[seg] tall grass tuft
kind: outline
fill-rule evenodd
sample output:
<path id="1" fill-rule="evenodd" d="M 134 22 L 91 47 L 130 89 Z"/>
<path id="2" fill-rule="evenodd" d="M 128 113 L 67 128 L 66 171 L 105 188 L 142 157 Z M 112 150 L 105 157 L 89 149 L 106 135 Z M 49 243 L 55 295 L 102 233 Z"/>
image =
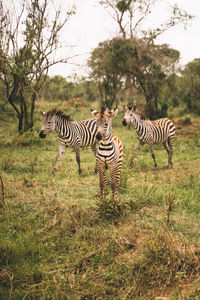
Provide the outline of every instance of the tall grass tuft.
<path id="1" fill-rule="evenodd" d="M 121 200 L 117 202 L 115 201 L 110 197 L 109 199 L 103 200 L 100 199 L 96 204 L 97 210 L 97 212 L 99 216 L 102 220 L 107 220 L 111 221 L 116 220 L 119 218 L 122 218 L 127 215 L 132 211 L 134 211 L 135 207 L 135 205 L 134 201 L 130 200 Z"/>
<path id="2" fill-rule="evenodd" d="M 195 248 L 190 246 L 189 244 L 181 235 L 177 236 L 172 235 L 166 228 L 165 232 L 160 230 L 153 232 L 143 246 L 142 255 L 138 257 L 138 261 L 134 265 L 134 269 L 133 273 L 136 279 L 137 290 L 139 294 L 146 289 L 152 288 L 156 286 L 168 287 L 187 278 L 189 278 L 198 274 L 200 270 L 200 257 L 195 254 Z"/>

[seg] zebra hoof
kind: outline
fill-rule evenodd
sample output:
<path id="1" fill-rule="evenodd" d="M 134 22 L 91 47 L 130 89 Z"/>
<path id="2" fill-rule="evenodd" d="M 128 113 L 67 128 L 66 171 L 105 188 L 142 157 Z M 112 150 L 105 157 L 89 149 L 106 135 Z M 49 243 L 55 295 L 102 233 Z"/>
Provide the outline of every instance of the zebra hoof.
<path id="1" fill-rule="evenodd" d="M 52 176 L 55 176 L 56 171 L 57 170 L 53 169 L 52 174 Z"/>

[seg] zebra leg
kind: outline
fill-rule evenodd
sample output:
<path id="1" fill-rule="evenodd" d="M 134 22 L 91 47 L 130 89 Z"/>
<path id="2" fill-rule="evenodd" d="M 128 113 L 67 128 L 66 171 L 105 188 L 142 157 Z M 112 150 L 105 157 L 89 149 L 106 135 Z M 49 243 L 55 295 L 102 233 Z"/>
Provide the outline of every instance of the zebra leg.
<path id="1" fill-rule="evenodd" d="M 157 168 L 157 165 L 155 157 L 154 149 L 153 145 L 148 145 L 150 146 L 151 154 L 152 157 L 154 161 L 155 168 Z"/>
<path id="2" fill-rule="evenodd" d="M 80 148 L 76 148 L 78 149 L 75 149 L 76 155 L 76 160 L 78 164 L 79 174 L 79 176 L 82 172 L 80 165 Z"/>
<path id="3" fill-rule="evenodd" d="M 94 154 L 96 160 L 96 142 L 95 144 L 91 146 L 91 148 Z M 94 174 L 97 174 L 97 162 L 94 170 Z"/>
<path id="4" fill-rule="evenodd" d="M 108 180 L 107 178 L 105 164 L 101 163 L 98 163 L 97 161 L 97 168 L 99 175 L 99 179 L 100 189 L 101 199 L 104 200 L 105 200 L 106 196 L 107 188 L 108 184 Z"/>
<path id="5" fill-rule="evenodd" d="M 168 158 L 168 166 L 171 166 L 172 169 L 173 165 L 172 159 L 173 149 L 173 137 L 169 137 L 168 140 L 169 149 Z"/>
<path id="6" fill-rule="evenodd" d="M 167 151 L 168 157 L 168 168 L 170 164 L 170 151 L 169 146 L 167 142 L 164 142 L 163 145 L 166 151 Z"/>
<path id="7" fill-rule="evenodd" d="M 113 166 L 109 166 L 110 172 L 111 184 L 110 182 L 112 192 L 112 196 L 114 201 L 118 201 L 118 195 L 119 181 L 120 175 L 121 163 L 119 164 L 117 166 L 117 164 Z"/>
<path id="8" fill-rule="evenodd" d="M 134 164 L 134 160 L 137 153 L 141 148 L 144 144 L 144 141 L 143 143 L 140 139 L 136 147 L 133 152 L 133 155 L 130 162 L 130 164 L 131 168 Z"/>
<path id="9" fill-rule="evenodd" d="M 59 150 L 56 157 L 56 161 L 53 168 L 52 173 L 53 177 L 54 176 L 57 170 L 58 166 L 58 162 L 60 159 L 66 148 L 66 146 L 61 144 L 59 146 Z"/>

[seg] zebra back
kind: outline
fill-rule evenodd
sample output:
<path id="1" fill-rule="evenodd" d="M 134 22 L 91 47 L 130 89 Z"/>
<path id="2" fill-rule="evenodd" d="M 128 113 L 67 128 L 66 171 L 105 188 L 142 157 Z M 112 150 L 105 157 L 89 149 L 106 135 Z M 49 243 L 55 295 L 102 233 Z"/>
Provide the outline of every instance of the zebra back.
<path id="1" fill-rule="evenodd" d="M 138 112 L 137 112 L 135 107 L 126 107 L 124 116 L 123 125 L 125 125 L 129 123 L 132 123 L 135 128 L 137 132 L 137 136 L 142 142 L 146 142 L 151 144 L 167 142 L 169 138 L 173 139 L 175 132 L 175 127 L 172 121 L 167 118 L 164 118 L 152 121 L 144 118 L 144 116 Z"/>
<path id="2" fill-rule="evenodd" d="M 175 126 L 171 120 L 167 118 L 162 118 L 154 121 L 150 121 L 152 125 L 151 127 L 153 139 L 153 143 L 162 143 L 168 141 L 168 140 L 170 137 L 174 137 L 175 133 Z"/>
<path id="3" fill-rule="evenodd" d="M 91 118 L 84 120 L 80 121 L 76 121 L 70 120 L 69 116 L 64 114 L 64 112 L 55 110 L 52 110 L 44 114 L 46 116 L 39 136 L 44 138 L 49 132 L 56 130 L 58 134 L 58 138 L 61 144 L 63 144 L 69 147 L 84 147 L 93 145 L 97 142 L 95 138 L 97 129 L 96 122 L 96 118 Z"/>
<path id="4" fill-rule="evenodd" d="M 79 121 L 73 121 L 62 119 L 59 124 L 57 129 L 58 133 L 58 138 L 60 142 L 65 144 L 69 146 L 74 146 L 78 145 L 81 147 L 85 147 L 93 145 L 96 143 L 96 129 L 97 131 L 96 123 L 96 119 L 94 118 L 90 118 L 90 119 Z"/>

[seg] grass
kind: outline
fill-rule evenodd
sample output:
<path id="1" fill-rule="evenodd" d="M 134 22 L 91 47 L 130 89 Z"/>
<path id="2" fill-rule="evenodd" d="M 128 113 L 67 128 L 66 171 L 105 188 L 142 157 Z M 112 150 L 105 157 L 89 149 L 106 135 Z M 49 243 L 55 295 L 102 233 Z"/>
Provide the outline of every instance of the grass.
<path id="1" fill-rule="evenodd" d="M 167 169 L 167 153 L 161 145 L 156 146 L 155 154 L 159 168 L 154 171 L 153 162 L 148 147 L 144 146 L 138 153 L 133 169 L 128 166 L 136 140 L 134 130 L 122 127 L 121 123 L 123 116 L 122 110 L 113 121 L 113 132 L 120 137 L 124 146 L 124 156 L 120 182 L 119 202 L 116 206 L 111 200 L 111 191 L 103 203 L 99 198 L 99 176 L 93 174 L 95 159 L 90 148 L 81 150 L 81 161 L 83 174 L 79 177 L 74 151 L 69 149 L 63 154 L 55 177 L 50 176 L 58 148 L 56 133 L 50 134 L 44 141 L 37 137 L 43 121 L 38 112 L 46 107 L 52 108 L 56 106 L 62 109 L 62 103 L 50 104 L 43 102 L 37 104 L 34 131 L 18 137 L 16 130 L 16 120 L 8 106 L 0 117 L 0 174 L 4 189 L 0 186 L 0 299 L 137 299 L 146 300 L 167 297 L 166 299 L 176 299 L 195 300 L 200 298 L 200 231 L 200 159 L 199 155 L 200 145 L 200 120 L 191 118 L 191 125 L 180 125 L 179 120 L 175 120 L 177 127 L 173 161 L 174 165 L 173 169 Z M 84 119 L 90 117 L 90 107 L 79 108 L 77 110 L 72 107 L 67 109 L 74 119 Z"/>

